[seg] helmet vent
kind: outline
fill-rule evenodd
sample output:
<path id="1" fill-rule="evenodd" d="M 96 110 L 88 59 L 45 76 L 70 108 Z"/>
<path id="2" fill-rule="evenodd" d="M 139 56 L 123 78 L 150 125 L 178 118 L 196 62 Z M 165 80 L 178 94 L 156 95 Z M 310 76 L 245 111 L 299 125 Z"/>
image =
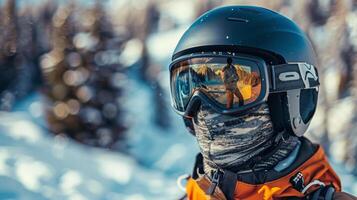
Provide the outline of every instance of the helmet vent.
<path id="1" fill-rule="evenodd" d="M 232 21 L 241 22 L 246 23 L 250 22 L 248 21 L 250 20 L 241 18 L 233 17 L 228 17 L 227 20 Z"/>

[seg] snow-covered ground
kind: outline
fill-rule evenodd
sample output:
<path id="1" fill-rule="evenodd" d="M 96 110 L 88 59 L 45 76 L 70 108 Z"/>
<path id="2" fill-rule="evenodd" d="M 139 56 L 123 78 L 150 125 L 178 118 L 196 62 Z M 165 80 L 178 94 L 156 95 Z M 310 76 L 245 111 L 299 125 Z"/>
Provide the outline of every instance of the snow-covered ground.
<path id="1" fill-rule="evenodd" d="M 34 120 L 30 111 L 26 112 L 26 106 L 30 109 L 38 100 L 38 95 L 36 95 L 20 106 L 22 111 L 10 113 L 0 113 L 0 199 L 24 199 L 28 200 L 53 199 L 71 199 L 75 200 L 88 199 L 177 199 L 181 194 L 176 185 L 176 178 L 179 174 L 191 171 L 191 164 L 197 150 L 194 146 L 194 141 L 192 137 L 179 131 L 162 132 L 151 125 L 149 113 L 141 110 L 145 104 L 138 104 L 135 110 L 130 111 L 131 115 L 136 116 L 134 126 L 128 134 L 132 134 L 130 141 L 135 146 L 131 150 L 138 159 L 119 153 L 85 146 L 61 137 L 54 137 L 46 132 L 41 124 L 41 119 Z M 148 95 L 146 91 L 137 90 L 132 95 L 138 97 L 144 97 Z M 130 102 L 136 104 L 135 100 Z"/>

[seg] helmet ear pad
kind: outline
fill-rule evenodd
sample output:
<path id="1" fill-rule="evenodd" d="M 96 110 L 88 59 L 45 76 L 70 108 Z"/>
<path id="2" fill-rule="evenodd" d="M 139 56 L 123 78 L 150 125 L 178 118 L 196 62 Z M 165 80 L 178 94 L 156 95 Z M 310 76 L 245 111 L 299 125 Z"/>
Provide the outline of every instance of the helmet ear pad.
<path id="1" fill-rule="evenodd" d="M 290 90 L 286 92 L 278 93 L 273 93 L 269 95 L 268 99 L 268 103 L 270 111 L 274 129 L 277 133 L 285 130 L 294 135 L 301 137 L 306 131 L 308 127 L 315 112 L 317 103 L 317 89 L 296 89 L 294 90 Z"/>

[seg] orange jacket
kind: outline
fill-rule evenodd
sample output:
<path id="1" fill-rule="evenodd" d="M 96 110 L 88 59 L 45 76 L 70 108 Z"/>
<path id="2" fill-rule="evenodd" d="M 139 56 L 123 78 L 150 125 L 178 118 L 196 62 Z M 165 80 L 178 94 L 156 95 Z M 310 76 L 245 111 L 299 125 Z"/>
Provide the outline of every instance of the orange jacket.
<path id="1" fill-rule="evenodd" d="M 283 199 L 287 197 L 304 197 L 304 194 L 293 188 L 292 184 L 289 182 L 290 178 L 299 172 L 303 174 L 304 178 L 304 182 L 307 184 L 315 180 L 319 180 L 327 185 L 332 184 L 337 191 L 341 191 L 341 183 L 339 178 L 329 164 L 322 148 L 319 146 L 317 151 L 305 162 L 287 175 L 275 180 L 261 184 L 254 185 L 245 183 L 240 181 L 237 181 L 235 186 L 234 197 L 235 200 L 257 200 L 259 199 L 264 200 L 279 199 Z M 200 187 L 194 179 L 189 179 L 186 188 L 188 200 L 198 200 L 221 199 L 219 198 L 211 198 L 205 195 L 205 192 Z M 313 187 L 307 191 L 307 193 L 312 192 L 317 187 Z"/>

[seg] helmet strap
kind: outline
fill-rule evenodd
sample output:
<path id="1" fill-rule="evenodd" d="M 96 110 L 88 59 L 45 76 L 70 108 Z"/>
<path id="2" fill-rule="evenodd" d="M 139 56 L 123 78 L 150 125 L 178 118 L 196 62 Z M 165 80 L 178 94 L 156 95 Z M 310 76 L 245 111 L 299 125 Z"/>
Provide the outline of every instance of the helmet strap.
<path id="1" fill-rule="evenodd" d="M 195 135 L 195 132 L 192 120 L 194 119 L 191 118 L 183 117 L 183 120 L 186 128 L 189 132 L 190 133 L 193 135 Z"/>

